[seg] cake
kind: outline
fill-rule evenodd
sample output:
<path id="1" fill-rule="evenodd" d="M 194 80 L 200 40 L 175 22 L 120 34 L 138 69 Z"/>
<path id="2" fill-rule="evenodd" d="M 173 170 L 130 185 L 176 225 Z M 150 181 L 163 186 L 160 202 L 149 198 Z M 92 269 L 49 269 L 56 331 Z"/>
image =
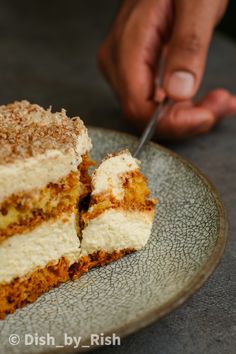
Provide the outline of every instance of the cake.
<path id="1" fill-rule="evenodd" d="M 81 262 L 84 256 L 85 262 L 85 267 L 91 264 L 97 266 L 115 260 L 128 253 L 139 250 L 144 247 L 148 240 L 151 232 L 154 214 L 154 207 L 157 201 L 153 199 L 149 199 L 150 192 L 147 186 L 147 180 L 140 171 L 140 162 L 133 157 L 127 149 L 114 154 L 109 154 L 92 174 L 91 189 L 91 195 L 88 210 L 82 214 L 83 225 L 81 233 Z"/>
<path id="2" fill-rule="evenodd" d="M 86 129 L 82 121 L 77 117 L 69 119 L 64 110 L 52 114 L 51 109 L 45 110 L 39 106 L 25 101 L 0 106 L 0 318 L 26 303 L 34 301 L 38 296 L 53 286 L 65 281 L 69 278 L 69 268 L 80 257 L 80 241 L 78 237 L 77 204 L 88 192 L 90 181 L 87 172 L 89 164 L 88 153 L 92 145 Z"/>
<path id="3" fill-rule="evenodd" d="M 46 110 L 37 105 L 22 101 L 0 106 L 0 318 L 4 318 L 6 314 L 13 313 L 16 309 L 36 300 L 41 294 L 69 279 L 75 279 L 93 267 L 106 264 L 128 253 L 141 249 L 146 243 L 150 235 L 154 213 L 155 200 L 149 198 L 149 192 L 146 179 L 140 171 L 140 163 L 126 150 L 108 155 L 94 171 L 90 178 L 88 171 L 90 165 L 89 152 L 92 146 L 86 127 L 79 117 L 68 118 L 65 110 L 53 113 L 50 108 Z"/>

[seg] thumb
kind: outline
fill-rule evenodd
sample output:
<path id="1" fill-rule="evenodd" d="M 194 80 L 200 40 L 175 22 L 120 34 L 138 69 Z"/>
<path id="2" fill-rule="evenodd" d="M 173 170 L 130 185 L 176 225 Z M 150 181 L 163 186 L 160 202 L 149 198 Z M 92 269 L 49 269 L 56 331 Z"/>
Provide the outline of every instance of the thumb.
<path id="1" fill-rule="evenodd" d="M 182 0 L 175 0 L 176 9 L 175 7 L 176 15 L 172 35 L 169 42 L 165 59 L 163 85 L 166 92 L 172 99 L 180 100 L 189 99 L 193 97 L 198 89 L 201 82 L 205 66 L 208 50 L 214 27 L 219 17 L 219 8 L 222 4 L 222 0 L 200 0 L 196 1 Z"/>

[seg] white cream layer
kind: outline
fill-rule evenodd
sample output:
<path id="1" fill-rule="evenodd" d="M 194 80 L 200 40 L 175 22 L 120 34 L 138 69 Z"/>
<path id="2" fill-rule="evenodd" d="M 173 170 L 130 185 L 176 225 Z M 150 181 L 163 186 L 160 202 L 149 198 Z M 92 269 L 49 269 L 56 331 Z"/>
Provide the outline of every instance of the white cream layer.
<path id="1" fill-rule="evenodd" d="M 87 130 L 83 130 L 78 137 L 78 140 L 76 150 L 72 149 L 66 153 L 64 153 L 59 150 L 49 150 L 44 153 L 46 154 L 41 154 L 35 157 L 15 161 L 14 163 L 0 166 L 0 201 L 10 195 L 18 192 L 27 191 L 37 188 L 44 188 L 48 183 L 57 181 L 71 172 L 76 170 L 82 159 L 82 155 L 89 151 L 92 147 L 90 138 L 88 137 Z"/>
<path id="2" fill-rule="evenodd" d="M 153 214 L 152 212 L 140 212 L 136 211 L 132 212 L 124 211 L 113 209 L 109 209 L 94 219 L 90 220 L 88 224 L 84 229 L 82 233 L 81 250 L 81 255 L 90 254 L 99 250 L 104 250 L 108 252 L 118 251 L 127 248 L 132 248 L 139 251 L 147 242 L 151 233 Z"/>
<path id="3" fill-rule="evenodd" d="M 132 157 L 128 150 L 125 150 L 118 155 L 109 157 L 100 164 L 93 174 L 92 179 L 93 190 L 92 194 L 94 195 L 107 191 L 111 192 L 116 199 L 121 200 L 124 195 L 124 189 L 122 183 L 121 175 L 131 171 L 139 168 L 139 161 Z"/>
<path id="4" fill-rule="evenodd" d="M 37 227 L 31 231 L 24 234 L 17 234 L 8 238 L 0 244 L 0 283 L 8 283 L 16 277 L 21 277 L 34 270 L 39 267 L 45 267 L 48 262 L 55 261 L 55 263 L 63 256 L 69 260 L 70 264 L 74 263 L 79 258 L 80 252 L 80 242 L 77 236 L 75 226 L 75 216 L 72 214 L 69 220 L 66 223 L 59 219 L 53 222 L 44 223 Z"/>

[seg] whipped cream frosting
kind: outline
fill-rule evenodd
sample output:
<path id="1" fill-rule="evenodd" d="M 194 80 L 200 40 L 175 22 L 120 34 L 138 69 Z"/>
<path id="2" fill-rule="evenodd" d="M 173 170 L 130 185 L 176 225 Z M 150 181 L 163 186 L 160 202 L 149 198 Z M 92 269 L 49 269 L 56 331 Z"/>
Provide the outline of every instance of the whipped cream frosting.
<path id="1" fill-rule="evenodd" d="M 109 209 L 94 219 L 90 220 L 88 224 L 82 232 L 81 251 L 81 256 L 95 252 L 99 250 L 104 250 L 108 252 L 118 251 L 127 248 L 131 248 L 135 250 L 140 250 L 147 242 L 151 232 L 153 216 L 153 212 L 131 212 L 123 210 Z"/>
<path id="2" fill-rule="evenodd" d="M 95 195 L 107 191 L 111 193 L 116 199 L 121 200 L 124 195 L 124 191 L 122 179 L 120 177 L 126 173 L 135 170 L 139 169 L 140 162 L 134 158 L 132 156 L 128 150 L 124 150 L 119 153 L 112 155 L 108 155 L 108 157 L 104 160 L 102 162 L 94 172 L 92 176 L 92 184 L 93 188 L 92 195 Z"/>
<path id="3" fill-rule="evenodd" d="M 13 163 L 0 165 L 0 202 L 6 197 L 19 192 L 29 191 L 35 188 L 43 188 L 50 182 L 54 183 L 67 175 L 72 171 L 76 171 L 78 166 L 82 160 L 82 155 L 89 151 L 92 145 L 86 129 L 78 136 L 77 141 L 76 150 L 72 148 L 65 152 L 58 150 L 47 150 L 44 154 L 40 154 L 36 156 L 17 160 Z"/>
<path id="4" fill-rule="evenodd" d="M 72 264 L 79 258 L 80 252 L 80 242 L 75 230 L 75 216 L 72 214 L 67 222 L 62 221 L 63 217 L 53 222 L 44 222 L 33 230 L 23 234 L 16 234 L 3 241 L 0 246 L 0 258 L 1 262 L 0 273 L 0 283 L 7 283 L 12 281 L 16 277 L 21 277 L 41 267 L 45 267 L 49 261 L 57 263 L 59 259 L 63 256 Z"/>

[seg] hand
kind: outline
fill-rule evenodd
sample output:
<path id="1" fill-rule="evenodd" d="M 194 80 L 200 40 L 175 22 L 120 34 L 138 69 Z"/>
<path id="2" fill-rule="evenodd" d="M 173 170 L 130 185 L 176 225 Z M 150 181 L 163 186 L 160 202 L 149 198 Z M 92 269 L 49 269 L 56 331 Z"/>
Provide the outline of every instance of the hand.
<path id="1" fill-rule="evenodd" d="M 223 117 L 236 112 L 236 98 L 225 90 L 216 90 L 210 93 L 199 103 L 193 104 L 191 100 L 197 91 L 201 82 L 204 71 L 207 54 L 213 31 L 215 26 L 222 16 L 227 6 L 227 0 L 124 0 L 114 23 L 113 27 L 101 46 L 98 55 L 98 61 L 102 71 L 120 100 L 124 114 L 138 126 L 142 127 L 150 117 L 159 101 L 166 95 L 180 102 L 176 104 L 163 120 L 159 123 L 158 134 L 163 138 L 180 139 L 207 132 Z M 163 88 L 157 85 L 158 77 L 158 72 L 161 56 L 163 60 Z"/>

